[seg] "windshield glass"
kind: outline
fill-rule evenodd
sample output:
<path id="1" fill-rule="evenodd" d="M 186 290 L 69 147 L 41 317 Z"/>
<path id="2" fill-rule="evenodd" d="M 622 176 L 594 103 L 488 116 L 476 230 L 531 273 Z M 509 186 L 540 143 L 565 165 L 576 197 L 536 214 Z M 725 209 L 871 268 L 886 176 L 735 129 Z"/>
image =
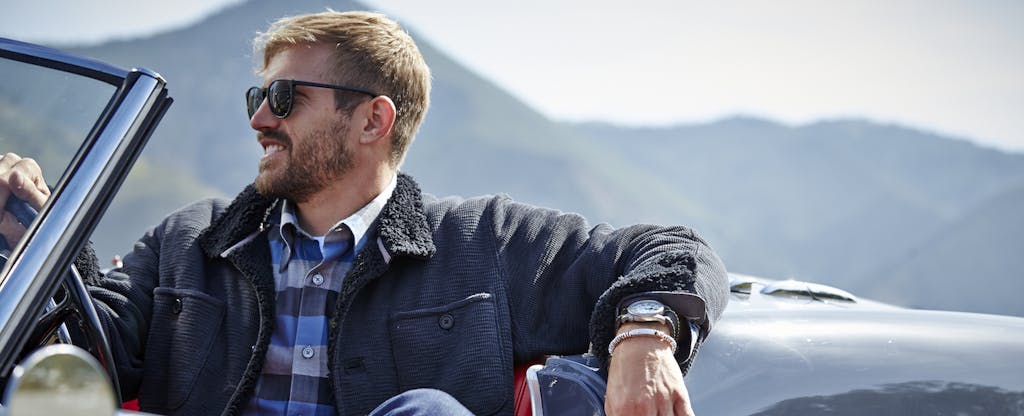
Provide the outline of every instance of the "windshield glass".
<path id="1" fill-rule="evenodd" d="M 90 78 L 25 63 L 0 59 L 0 74 L 4 74 L 0 82 L 0 152 L 33 157 L 41 167 L 51 186 L 64 175 L 67 167 L 116 90 L 114 86 Z"/>

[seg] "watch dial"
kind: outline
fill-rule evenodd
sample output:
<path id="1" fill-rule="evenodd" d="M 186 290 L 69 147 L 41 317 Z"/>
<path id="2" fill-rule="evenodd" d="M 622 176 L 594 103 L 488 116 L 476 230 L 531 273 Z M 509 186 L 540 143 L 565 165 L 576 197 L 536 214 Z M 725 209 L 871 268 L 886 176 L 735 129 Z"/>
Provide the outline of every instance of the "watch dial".
<path id="1" fill-rule="evenodd" d="M 660 302 L 653 300 L 643 300 L 631 303 L 627 309 L 629 313 L 636 315 L 648 316 L 661 314 L 664 310 L 664 306 Z"/>

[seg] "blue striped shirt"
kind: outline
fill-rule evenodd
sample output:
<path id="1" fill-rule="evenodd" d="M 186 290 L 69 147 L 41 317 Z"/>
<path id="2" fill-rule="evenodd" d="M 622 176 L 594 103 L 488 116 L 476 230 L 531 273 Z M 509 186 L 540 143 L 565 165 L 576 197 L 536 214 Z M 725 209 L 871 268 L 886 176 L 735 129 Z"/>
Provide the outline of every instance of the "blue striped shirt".
<path id="1" fill-rule="evenodd" d="M 282 208 L 279 226 L 270 228 L 268 237 L 275 276 L 276 298 L 275 323 L 262 373 L 257 383 L 255 395 L 245 410 L 244 415 L 332 415 L 336 414 L 333 395 L 330 388 L 327 351 L 328 325 L 341 286 L 355 256 L 367 241 L 373 238 L 372 224 L 393 192 L 397 181 L 394 177 L 383 192 L 358 211 L 335 225 L 325 236 L 312 236 L 300 228 L 292 205 L 285 200 Z"/>

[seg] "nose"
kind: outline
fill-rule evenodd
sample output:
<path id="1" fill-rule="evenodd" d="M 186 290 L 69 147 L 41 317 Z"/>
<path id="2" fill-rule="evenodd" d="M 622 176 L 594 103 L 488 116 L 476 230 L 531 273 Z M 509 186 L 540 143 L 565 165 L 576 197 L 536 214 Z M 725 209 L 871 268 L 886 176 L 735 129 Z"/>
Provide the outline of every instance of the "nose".
<path id="1" fill-rule="evenodd" d="M 264 99 L 250 120 L 250 126 L 253 130 L 260 131 L 277 128 L 282 119 L 275 117 L 270 110 L 266 99 Z"/>

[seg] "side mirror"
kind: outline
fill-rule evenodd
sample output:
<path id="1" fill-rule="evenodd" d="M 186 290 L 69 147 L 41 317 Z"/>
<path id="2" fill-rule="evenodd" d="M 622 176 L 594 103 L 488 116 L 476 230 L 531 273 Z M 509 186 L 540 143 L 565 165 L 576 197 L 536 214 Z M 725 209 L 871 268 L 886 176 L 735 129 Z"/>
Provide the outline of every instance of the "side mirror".
<path id="1" fill-rule="evenodd" d="M 80 348 L 67 344 L 53 344 L 35 351 L 13 370 L 4 397 L 6 416 L 59 415 L 116 415 L 118 406 L 114 391 L 105 371 L 92 356 Z"/>

